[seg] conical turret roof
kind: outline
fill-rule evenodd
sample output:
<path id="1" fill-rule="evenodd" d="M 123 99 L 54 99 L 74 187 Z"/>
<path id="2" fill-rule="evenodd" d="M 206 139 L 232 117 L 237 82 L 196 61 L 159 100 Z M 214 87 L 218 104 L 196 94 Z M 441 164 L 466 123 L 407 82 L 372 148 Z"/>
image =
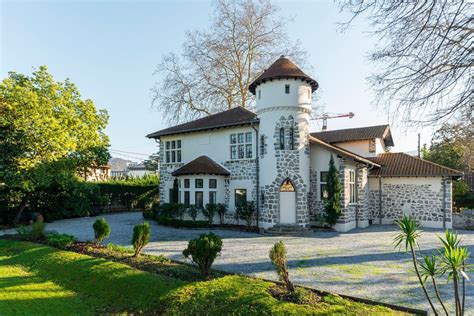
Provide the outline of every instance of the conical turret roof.
<path id="1" fill-rule="evenodd" d="M 250 84 L 249 89 L 250 92 L 255 95 L 255 90 L 258 85 L 267 81 L 280 78 L 291 78 L 300 79 L 306 82 L 311 85 L 313 93 L 318 87 L 318 83 L 313 79 L 307 75 L 294 63 L 290 59 L 283 55 L 278 59 L 255 80 Z"/>

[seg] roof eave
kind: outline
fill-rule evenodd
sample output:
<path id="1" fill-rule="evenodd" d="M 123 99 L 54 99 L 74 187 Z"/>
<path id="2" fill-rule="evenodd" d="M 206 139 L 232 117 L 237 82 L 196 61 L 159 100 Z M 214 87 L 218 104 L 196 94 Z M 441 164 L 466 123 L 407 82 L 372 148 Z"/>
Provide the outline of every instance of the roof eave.
<path id="1" fill-rule="evenodd" d="M 202 128 L 196 129 L 190 129 L 177 132 L 163 133 L 156 132 L 146 135 L 147 138 L 153 139 L 157 139 L 163 136 L 168 136 L 181 134 L 185 134 L 195 132 L 200 132 L 208 130 L 231 127 L 236 126 L 250 125 L 253 123 L 259 123 L 259 119 L 252 119 L 254 120 L 245 121 L 238 123 L 216 125 L 216 126 Z"/>
<path id="2" fill-rule="evenodd" d="M 362 162 L 376 167 L 380 167 L 382 166 L 370 160 L 360 156 L 356 154 L 341 148 L 328 143 L 321 140 L 315 137 L 310 135 L 309 138 L 315 142 L 319 144 L 335 151 L 345 156 L 347 156 L 352 158 L 357 161 Z"/>

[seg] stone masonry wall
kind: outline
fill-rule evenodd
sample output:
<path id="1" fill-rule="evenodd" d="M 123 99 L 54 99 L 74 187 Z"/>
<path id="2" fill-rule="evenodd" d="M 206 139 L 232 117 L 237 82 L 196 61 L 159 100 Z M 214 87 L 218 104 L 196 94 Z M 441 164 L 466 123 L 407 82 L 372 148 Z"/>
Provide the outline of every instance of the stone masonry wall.
<path id="1" fill-rule="evenodd" d="M 398 184 L 390 183 L 384 183 L 384 178 L 382 178 L 382 213 L 379 215 L 379 196 L 378 183 L 369 193 L 369 217 L 378 225 L 380 216 L 383 223 L 389 223 L 396 219 L 400 219 L 405 215 L 411 216 L 420 221 L 426 221 L 438 223 L 441 228 L 443 221 L 443 179 L 439 178 L 440 183 L 439 189 L 435 188 L 430 184 L 413 183 L 409 177 L 405 177 L 403 183 Z M 451 179 L 446 180 L 446 223 L 450 223 L 452 219 L 452 192 Z"/>
<path id="2" fill-rule="evenodd" d="M 304 153 L 309 160 L 309 141 L 307 138 L 307 131 L 300 131 L 298 126 L 291 115 L 286 118 L 282 116 L 275 126 L 275 131 L 273 137 L 277 172 L 277 176 L 271 184 L 264 185 L 260 187 L 261 196 L 260 203 L 260 221 L 266 223 L 279 224 L 279 193 L 281 184 L 287 179 L 291 180 L 296 192 L 296 224 L 306 227 L 309 223 L 307 187 L 309 184 L 305 183 L 303 179 L 300 175 L 300 151 L 296 149 L 300 147 L 298 140 L 304 139 Z M 280 148 L 280 128 L 284 128 L 285 138 L 284 150 Z M 293 128 L 294 149 L 291 149 L 290 138 L 291 128 Z"/>

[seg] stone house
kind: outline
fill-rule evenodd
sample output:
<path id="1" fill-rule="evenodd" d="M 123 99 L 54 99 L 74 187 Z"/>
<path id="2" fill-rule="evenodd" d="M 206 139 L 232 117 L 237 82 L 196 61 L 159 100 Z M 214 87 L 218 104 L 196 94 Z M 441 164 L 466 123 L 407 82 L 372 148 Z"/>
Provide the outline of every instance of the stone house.
<path id="1" fill-rule="evenodd" d="M 257 208 L 257 225 L 260 230 L 277 231 L 281 229 L 300 231 L 318 224 L 324 216 L 323 198 L 325 194 L 325 182 L 331 154 L 338 169 L 343 189 L 341 201 L 343 212 L 334 228 L 344 233 L 357 227 L 365 228 L 372 224 L 390 224 L 405 214 L 415 217 L 423 226 L 452 228 L 452 180 L 461 176 L 460 172 L 401 153 L 392 153 L 387 150 L 394 145 L 389 125 L 381 125 L 310 133 L 309 128 L 312 97 L 319 84 L 307 75 L 288 58 L 281 56 L 249 86 L 249 90 L 255 97 L 255 112 L 239 107 L 152 133 L 146 136 L 160 142 L 160 199 L 165 202 L 177 202 L 202 206 L 208 203 L 226 203 L 229 210 L 225 220 L 229 223 L 239 222 L 234 215 L 237 206 L 244 201 L 255 201 Z"/>

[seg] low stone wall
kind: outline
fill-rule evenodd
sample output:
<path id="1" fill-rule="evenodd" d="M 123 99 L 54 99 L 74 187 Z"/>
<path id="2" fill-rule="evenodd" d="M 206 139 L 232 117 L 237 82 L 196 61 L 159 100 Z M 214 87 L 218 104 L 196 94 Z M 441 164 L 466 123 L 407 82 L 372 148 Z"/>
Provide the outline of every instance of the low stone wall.
<path id="1" fill-rule="evenodd" d="M 463 212 L 459 213 L 453 213 L 453 228 L 458 229 L 465 229 L 474 230 L 474 210 L 464 210 Z"/>

